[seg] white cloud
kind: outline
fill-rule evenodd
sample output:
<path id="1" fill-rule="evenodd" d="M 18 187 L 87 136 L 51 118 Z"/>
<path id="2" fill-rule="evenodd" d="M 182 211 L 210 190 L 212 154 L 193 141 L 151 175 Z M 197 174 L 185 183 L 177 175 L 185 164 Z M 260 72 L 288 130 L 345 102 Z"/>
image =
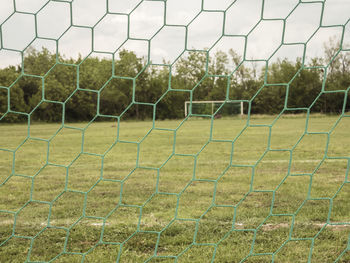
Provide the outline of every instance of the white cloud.
<path id="1" fill-rule="evenodd" d="M 60 53 L 67 56 L 68 53 L 70 57 L 77 58 L 81 55 L 83 57 L 87 56 L 92 50 L 92 30 L 88 28 L 72 27 L 62 36 L 58 43 L 58 48 Z"/>
<path id="2" fill-rule="evenodd" d="M 95 25 L 102 16 L 107 13 L 106 0 L 74 0 L 72 4 L 73 22 L 74 25 L 87 26 L 91 26 Z"/>
<path id="3" fill-rule="evenodd" d="M 35 13 L 50 0 L 16 0 L 16 10 L 23 12 Z"/>
<path id="4" fill-rule="evenodd" d="M 8 67 L 10 65 L 17 65 L 21 64 L 22 59 L 21 54 L 20 52 L 4 50 L 0 50 L 0 69 Z"/>
<path id="5" fill-rule="evenodd" d="M 340 25 L 345 23 L 349 20 L 350 8 L 350 1 L 348 0 L 330 0 L 325 2 L 325 5 L 323 18 L 322 25 Z"/>
<path id="6" fill-rule="evenodd" d="M 206 10 L 226 10 L 232 2 L 231 0 L 219 0 L 221 1 L 215 0 L 204 0 L 203 8 Z"/>
<path id="7" fill-rule="evenodd" d="M 154 63 L 163 63 L 163 59 L 164 60 L 171 63 L 184 51 L 185 47 L 185 27 L 166 26 L 152 39 L 151 44 L 151 61 Z"/>
<path id="8" fill-rule="evenodd" d="M 153 2 L 144 2 L 138 6 L 130 16 L 130 37 L 144 39 L 148 39 L 152 37 L 164 24 L 164 2 L 155 1 Z"/>
<path id="9" fill-rule="evenodd" d="M 70 17 L 70 7 L 68 3 L 51 2 L 43 8 L 37 15 L 38 31 L 38 35 L 41 37 L 57 39 L 64 33 L 64 31 L 68 29 L 71 24 Z"/>
<path id="10" fill-rule="evenodd" d="M 306 42 L 312 35 L 317 29 L 320 25 L 320 22 L 322 6 L 320 3 L 305 3 L 299 5 L 287 19 L 285 33 L 285 37 L 284 39 L 286 43 Z"/>
<path id="11" fill-rule="evenodd" d="M 131 12 L 142 0 L 108 0 L 109 12 L 116 13 L 123 13 L 127 14 Z"/>
<path id="12" fill-rule="evenodd" d="M 35 24 L 34 15 L 26 14 L 15 13 L 13 16 L 2 25 L 2 34 L 3 46 L 6 48 L 15 49 L 21 51 L 29 45 L 31 41 L 33 41 L 35 37 Z"/>
<path id="13" fill-rule="evenodd" d="M 306 56 L 308 60 L 315 56 L 319 57 L 323 56 L 324 46 L 325 43 L 328 43 L 331 38 L 335 40 L 335 42 L 339 42 L 341 37 L 342 29 L 341 27 L 328 27 L 324 28 L 320 28 L 317 32 L 307 44 L 306 49 Z"/>
<path id="14" fill-rule="evenodd" d="M 299 2 L 298 0 L 265 0 L 264 4 L 264 8 L 263 17 L 266 19 L 277 19 L 275 18 L 284 19 L 288 15 Z"/>
<path id="15" fill-rule="evenodd" d="M 296 61 L 296 59 L 302 57 L 304 52 L 304 45 L 302 44 L 297 44 L 289 45 L 284 44 L 279 48 L 275 54 L 271 57 L 270 61 L 273 62 L 277 61 L 277 59 L 287 59 L 290 61 Z"/>
<path id="16" fill-rule="evenodd" d="M 279 46 L 281 45 L 282 41 L 283 25 L 282 21 L 261 21 L 254 31 L 248 36 L 247 45 L 247 52 L 246 57 L 249 59 L 268 59 Z"/>
<path id="17" fill-rule="evenodd" d="M 251 29 L 258 23 L 261 18 L 262 2 L 261 0 L 238 0 L 228 9 L 227 14 L 225 28 L 225 34 L 232 35 L 239 35 L 248 34 Z"/>
<path id="18" fill-rule="evenodd" d="M 123 15 L 117 15 L 109 14 L 101 20 L 94 29 L 94 50 L 98 51 L 111 52 L 115 52 L 117 48 L 124 43 L 127 39 L 127 24 L 128 26 L 127 16 Z"/>
<path id="19" fill-rule="evenodd" d="M 13 1 L 14 0 L 2 0 L 0 12 L 0 24 L 1 24 L 14 12 Z"/>
<path id="20" fill-rule="evenodd" d="M 222 36 L 223 18 L 223 13 L 219 12 L 202 12 L 190 25 L 188 28 L 188 37 L 187 48 L 192 49 L 199 49 L 210 48 Z M 212 21 L 209 24 L 208 21 Z"/>
<path id="21" fill-rule="evenodd" d="M 166 23 L 172 25 L 188 25 L 188 23 L 194 19 L 200 12 L 201 8 L 201 0 L 190 0 L 192 1 L 184 0 L 168 0 L 166 3 L 167 8 L 166 13 Z"/>
<path id="22" fill-rule="evenodd" d="M 248 34 L 261 18 L 270 19 L 284 19 L 289 15 L 286 23 L 284 43 L 299 43 L 295 45 L 283 45 L 272 58 L 274 61 L 278 57 L 294 59 L 303 55 L 303 43 L 307 46 L 306 53 L 308 58 L 323 55 L 323 43 L 328 41 L 329 37 L 335 35 L 339 38 L 341 34 L 341 27 L 328 29 L 320 27 L 322 3 L 293 0 L 264 0 L 264 10 L 262 0 L 203 0 L 203 10 L 223 10 L 227 9 L 225 26 L 223 23 L 223 12 L 201 12 L 202 0 L 181 0 L 153 1 L 131 0 L 108 0 L 109 12 L 130 14 L 130 29 L 127 24 L 127 15 L 108 15 L 94 28 L 94 50 L 113 52 L 126 40 L 122 48 L 132 50 L 139 56 L 148 56 L 148 39 L 151 44 L 151 60 L 155 62 L 172 61 L 182 52 L 185 44 L 184 30 L 179 27 L 169 27 L 165 25 L 179 25 L 188 26 L 187 48 L 195 49 L 212 48 L 211 55 L 218 50 L 227 51 L 231 48 L 243 56 L 245 44 L 245 37 L 230 37 L 230 35 L 243 35 Z M 78 53 L 89 54 L 92 46 L 90 29 L 81 30 L 73 27 L 60 39 L 61 34 L 73 24 L 77 24 L 92 27 L 107 13 L 106 0 L 74 0 L 73 5 L 73 21 L 70 21 L 70 9 L 68 3 L 60 2 L 51 2 L 37 15 L 38 21 L 37 36 L 59 40 L 59 51 L 66 57 L 77 57 Z M 279 45 L 281 41 L 281 22 L 274 22 L 262 21 L 247 37 L 247 58 L 267 58 Z M 25 15 L 17 13 L 1 26 L 4 48 L 11 48 L 22 50 L 35 38 L 34 15 Z M 350 0 L 326 0 L 324 4 L 324 10 L 321 26 L 343 25 L 350 19 Z M 15 0 L 18 10 L 29 12 L 37 12 L 48 0 Z M 1 0 L 0 23 L 6 20 L 14 11 L 13 0 Z M 350 48 L 350 21 L 345 28 L 343 47 Z M 2 56 L 2 61 L 8 63 L 18 60 L 5 57 L 15 55 L 6 51 Z M 32 44 L 38 48 L 45 46 L 37 40 Z M 128 31 L 131 38 L 140 38 L 145 40 L 126 39 Z M 317 30 L 317 33 L 306 44 L 306 42 Z M 289 14 L 297 5 L 296 10 Z"/>
<path id="23" fill-rule="evenodd" d="M 145 40 L 136 40 L 128 39 L 122 47 L 120 48 L 118 52 L 119 52 L 124 49 L 135 53 L 138 57 L 142 57 L 147 58 L 148 54 L 148 50 L 149 42 Z"/>

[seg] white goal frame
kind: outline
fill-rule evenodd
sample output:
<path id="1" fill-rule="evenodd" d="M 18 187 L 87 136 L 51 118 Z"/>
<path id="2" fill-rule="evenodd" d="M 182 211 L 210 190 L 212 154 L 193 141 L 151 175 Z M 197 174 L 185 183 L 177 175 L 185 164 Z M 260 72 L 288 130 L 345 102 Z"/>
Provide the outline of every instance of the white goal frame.
<path id="1" fill-rule="evenodd" d="M 192 104 L 210 104 L 211 102 L 211 113 L 213 116 L 214 112 L 214 103 L 231 103 L 227 101 L 192 101 Z M 191 103 L 191 101 L 185 101 L 184 108 L 185 117 L 187 117 L 188 113 L 187 107 L 189 103 L 190 105 Z M 244 114 L 243 101 L 240 101 L 240 115 L 242 118 Z"/>

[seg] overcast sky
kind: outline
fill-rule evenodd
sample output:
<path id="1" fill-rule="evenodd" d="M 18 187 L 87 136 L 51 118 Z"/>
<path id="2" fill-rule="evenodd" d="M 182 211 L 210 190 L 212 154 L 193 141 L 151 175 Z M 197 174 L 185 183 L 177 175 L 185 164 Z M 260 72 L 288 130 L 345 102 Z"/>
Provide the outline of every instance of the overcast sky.
<path id="1" fill-rule="evenodd" d="M 16 10 L 20 12 L 37 13 L 37 28 L 35 28 L 35 15 L 14 12 L 13 0 L 1 0 L 0 16 L 2 44 L 0 54 L 0 67 L 19 63 L 21 59 L 20 53 L 13 51 L 7 51 L 2 48 L 12 49 L 22 51 L 30 44 L 38 49 L 44 46 L 53 52 L 56 52 L 56 40 L 58 40 L 58 51 L 66 57 L 76 58 L 80 52 L 84 57 L 93 50 L 103 52 L 116 52 L 122 48 L 134 51 L 140 56 L 147 56 L 148 48 L 148 40 L 150 40 L 151 60 L 155 63 L 160 63 L 164 60 L 173 62 L 184 49 L 211 49 L 212 51 L 233 49 L 242 56 L 246 44 L 246 59 L 267 59 L 282 44 L 283 21 L 294 8 L 286 21 L 284 43 L 297 43 L 293 45 L 283 45 L 274 56 L 274 59 L 278 57 L 294 59 L 303 55 L 303 44 L 319 29 L 307 44 L 307 57 L 323 56 L 323 44 L 333 37 L 340 39 L 343 29 L 340 25 L 345 25 L 350 17 L 350 0 L 325 0 L 324 9 L 322 17 L 322 4 L 306 0 L 297 7 L 298 0 L 265 0 L 264 7 L 261 0 L 204 0 L 202 8 L 200 0 L 169 0 L 165 1 L 117 0 L 108 0 L 109 12 L 105 17 L 107 0 L 15 0 Z M 344 45 L 350 48 L 350 21 L 345 28 Z M 261 21 L 257 27 L 252 30 L 262 17 L 267 20 Z M 321 16 L 323 28 L 318 29 Z M 185 26 L 189 25 L 187 40 Z M 130 14 L 130 22 L 128 28 L 128 14 Z M 224 10 L 227 16 L 224 22 Z M 247 43 L 245 43 L 245 35 L 247 35 Z M 72 2 L 72 11 L 69 3 Z M 53 39 L 44 40 L 39 38 Z"/>

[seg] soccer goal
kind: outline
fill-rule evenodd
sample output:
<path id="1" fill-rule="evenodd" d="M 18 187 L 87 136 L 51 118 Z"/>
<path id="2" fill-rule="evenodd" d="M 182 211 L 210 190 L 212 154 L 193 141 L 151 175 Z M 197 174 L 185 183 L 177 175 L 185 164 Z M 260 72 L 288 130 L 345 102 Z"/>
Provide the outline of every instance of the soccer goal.
<path id="1" fill-rule="evenodd" d="M 220 112 L 220 116 L 235 116 L 240 115 L 242 118 L 244 114 L 244 106 L 243 101 L 238 102 L 226 101 L 185 101 L 184 106 L 184 111 L 185 117 L 187 117 L 189 113 L 196 114 L 206 114 L 213 115 L 218 109 L 224 107 L 222 108 L 226 109 Z"/>

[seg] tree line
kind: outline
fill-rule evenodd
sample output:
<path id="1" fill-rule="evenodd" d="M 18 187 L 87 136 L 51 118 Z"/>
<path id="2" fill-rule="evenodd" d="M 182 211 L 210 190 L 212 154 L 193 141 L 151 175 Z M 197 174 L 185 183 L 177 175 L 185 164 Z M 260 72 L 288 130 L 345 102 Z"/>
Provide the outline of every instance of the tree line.
<path id="1" fill-rule="evenodd" d="M 38 50 L 31 48 L 25 54 L 23 68 L 19 66 L 9 66 L 0 70 L 0 117 L 6 113 L 9 106 L 12 111 L 28 113 L 32 112 L 32 120 L 38 121 L 55 122 L 61 120 L 63 111 L 65 120 L 74 121 L 87 121 L 94 117 L 98 110 L 101 115 L 118 116 L 122 114 L 123 118 L 138 119 L 152 118 L 155 103 L 156 118 L 161 119 L 184 118 L 184 102 L 190 99 L 190 91 L 192 90 L 192 100 L 226 100 L 224 99 L 251 101 L 251 114 L 271 114 L 280 112 L 286 104 L 288 108 L 303 108 L 312 106 L 311 112 L 336 113 L 342 111 L 346 92 L 327 92 L 332 91 L 346 90 L 350 85 L 350 55 L 346 52 L 339 52 L 336 44 L 331 42 L 325 47 L 324 58 L 313 58 L 306 66 L 301 58 L 294 61 L 279 59 L 268 65 L 245 61 L 231 49 L 228 53 L 218 51 L 211 56 L 207 52 L 189 51 L 180 58 L 171 68 L 166 65 L 147 65 L 146 59 L 137 57 L 134 52 L 122 50 L 116 59 L 89 57 L 85 59 L 68 59 L 50 52 L 46 49 Z M 21 121 L 21 115 L 8 114 L 4 120 L 10 122 Z M 327 70 L 318 66 L 330 63 Z M 350 110 L 350 98 L 346 108 Z M 322 88 L 326 91 L 320 95 Z"/>

